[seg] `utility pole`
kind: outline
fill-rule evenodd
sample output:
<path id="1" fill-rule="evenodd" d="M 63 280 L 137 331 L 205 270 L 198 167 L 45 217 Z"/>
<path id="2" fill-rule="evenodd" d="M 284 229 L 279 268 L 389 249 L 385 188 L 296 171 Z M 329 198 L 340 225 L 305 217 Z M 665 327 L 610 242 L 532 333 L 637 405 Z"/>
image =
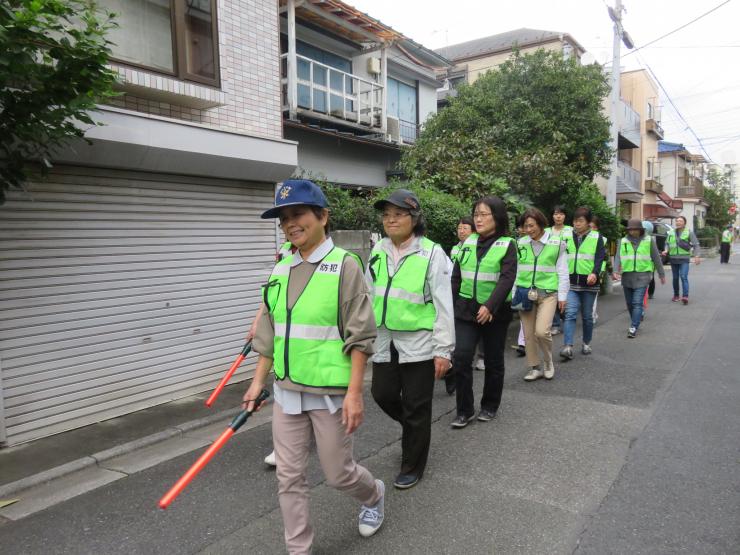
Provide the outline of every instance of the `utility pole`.
<path id="1" fill-rule="evenodd" d="M 614 23 L 613 54 L 611 77 L 610 110 L 610 129 L 611 145 L 614 151 L 610 166 L 610 172 L 607 183 L 606 200 L 609 206 L 616 208 L 617 204 L 616 196 L 617 192 L 618 155 L 618 139 L 620 116 L 620 43 L 623 42 L 627 48 L 631 49 L 635 46 L 622 24 L 622 14 L 624 10 L 621 0 L 615 0 L 615 8 L 608 7 L 609 16 Z"/>

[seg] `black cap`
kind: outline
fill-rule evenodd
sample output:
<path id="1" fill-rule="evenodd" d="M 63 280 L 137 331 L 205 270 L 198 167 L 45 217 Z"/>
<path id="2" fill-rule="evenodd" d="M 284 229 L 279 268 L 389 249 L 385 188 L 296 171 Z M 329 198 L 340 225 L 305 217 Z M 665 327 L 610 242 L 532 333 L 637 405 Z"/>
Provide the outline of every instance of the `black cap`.
<path id="1" fill-rule="evenodd" d="M 404 189 L 398 189 L 385 199 L 379 200 L 374 203 L 374 207 L 379 210 L 382 210 L 387 203 L 407 210 L 413 215 L 418 215 L 421 211 L 421 205 L 417 196 L 412 191 Z"/>

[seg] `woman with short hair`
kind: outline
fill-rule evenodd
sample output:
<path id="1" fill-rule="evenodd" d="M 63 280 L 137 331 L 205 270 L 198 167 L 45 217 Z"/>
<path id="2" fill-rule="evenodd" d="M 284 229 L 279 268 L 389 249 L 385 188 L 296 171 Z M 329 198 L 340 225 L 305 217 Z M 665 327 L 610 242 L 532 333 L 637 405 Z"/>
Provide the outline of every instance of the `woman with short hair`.
<path id="1" fill-rule="evenodd" d="M 419 198 L 411 191 L 400 189 L 374 205 L 380 211 L 386 236 L 373 248 L 366 272 L 366 279 L 371 291 L 377 329 L 371 391 L 374 399 L 383 411 L 402 426 L 402 459 L 399 473 L 393 482 L 397 489 L 410 489 L 421 479 L 426 468 L 431 440 L 432 402 L 435 378 L 440 379 L 449 371 L 455 342 L 450 274 L 451 263 L 441 246 L 425 237 L 425 223 Z"/>
<path id="2" fill-rule="evenodd" d="M 358 262 L 348 252 L 335 246 L 326 234 L 329 214 L 326 198 L 320 188 L 309 180 L 287 180 L 276 193 L 275 207 L 263 213 L 262 218 L 278 218 L 287 239 L 298 250 L 276 263 L 262 293 L 266 314 L 259 320 L 254 338 L 254 349 L 259 355 L 253 380 L 243 399 L 245 409 L 259 410 L 255 403 L 274 364 L 275 377 L 272 428 L 277 467 L 278 497 L 283 519 L 286 545 L 290 554 L 306 554 L 311 552 L 314 534 L 309 519 L 309 490 L 306 473 L 310 448 L 313 439 L 328 484 L 361 502 L 358 527 L 361 535 L 367 537 L 379 530 L 384 518 L 384 484 L 355 462 L 353 455 L 353 433 L 363 421 L 363 375 L 376 333 L 370 299 Z"/>
<path id="3" fill-rule="evenodd" d="M 511 292 L 516 274 L 516 244 L 508 232 L 508 217 L 505 203 L 499 197 L 483 197 L 472 207 L 476 232 L 468 237 L 455 263 L 452 278 L 452 288 L 455 305 L 456 346 L 454 355 L 456 374 L 456 419 L 450 424 L 454 428 L 462 428 L 475 418 L 473 386 L 473 360 L 477 344 L 481 343 L 484 361 L 484 378 L 483 393 L 477 418 L 480 422 L 487 422 L 495 418 L 501 402 L 505 371 L 504 356 L 507 329 L 512 319 Z"/>
<path id="4" fill-rule="evenodd" d="M 520 315 L 524 327 L 527 364 L 530 369 L 524 377 L 525 381 L 533 381 L 543 377 L 553 379 L 555 371 L 552 356 L 552 340 L 551 327 L 555 311 L 564 309 L 569 289 L 569 276 L 567 259 L 566 244 L 559 235 L 554 237 L 546 228 L 547 222 L 545 216 L 537 208 L 530 208 L 523 213 L 524 230 L 527 235 L 518 241 L 518 264 L 516 282 L 518 292 L 526 298 L 528 310 L 521 310 Z"/>

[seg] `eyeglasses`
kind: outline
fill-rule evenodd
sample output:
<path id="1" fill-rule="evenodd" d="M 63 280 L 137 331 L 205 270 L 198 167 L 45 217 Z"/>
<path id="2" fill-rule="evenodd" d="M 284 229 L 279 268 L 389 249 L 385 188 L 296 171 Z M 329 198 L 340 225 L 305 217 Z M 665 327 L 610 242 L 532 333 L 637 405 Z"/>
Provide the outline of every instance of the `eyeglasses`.
<path id="1" fill-rule="evenodd" d="M 493 215 L 492 214 L 491 212 L 474 212 L 473 214 L 473 218 L 486 218 Z"/>
<path id="2" fill-rule="evenodd" d="M 382 217 L 382 220 L 398 220 L 404 217 L 412 215 L 408 212 L 397 212 L 395 213 L 383 213 L 381 217 Z"/>

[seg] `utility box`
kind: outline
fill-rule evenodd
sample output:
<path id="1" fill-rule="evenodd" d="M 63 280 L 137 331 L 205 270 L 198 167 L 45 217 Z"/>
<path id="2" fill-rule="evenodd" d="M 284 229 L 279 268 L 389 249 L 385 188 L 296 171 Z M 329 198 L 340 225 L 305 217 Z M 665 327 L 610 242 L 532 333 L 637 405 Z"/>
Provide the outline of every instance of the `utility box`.
<path id="1" fill-rule="evenodd" d="M 378 58 L 372 57 L 367 59 L 367 73 L 374 75 L 379 75 L 381 72 L 381 60 Z"/>

